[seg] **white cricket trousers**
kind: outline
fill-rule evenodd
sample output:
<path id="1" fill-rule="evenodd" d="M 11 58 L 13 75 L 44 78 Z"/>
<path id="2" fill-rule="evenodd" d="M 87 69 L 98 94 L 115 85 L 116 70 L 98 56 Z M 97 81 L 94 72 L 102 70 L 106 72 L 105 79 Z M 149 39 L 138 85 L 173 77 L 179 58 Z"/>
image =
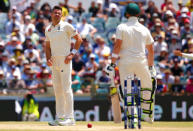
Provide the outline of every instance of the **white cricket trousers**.
<path id="1" fill-rule="evenodd" d="M 135 74 L 137 78 L 139 78 L 141 82 L 141 88 L 148 88 L 152 90 L 152 83 L 150 71 L 149 72 L 147 61 L 146 59 L 141 59 L 133 61 L 129 61 L 128 59 L 130 58 L 127 58 L 127 60 L 123 59 L 119 61 L 118 66 L 120 75 L 120 79 L 122 88 L 122 92 L 124 88 L 124 80 L 125 80 L 127 76 Z M 141 92 L 143 93 L 141 94 L 143 99 L 148 100 L 151 98 L 151 92 L 149 91 L 145 92 Z M 128 79 L 127 82 L 127 92 L 130 93 L 131 93 L 131 79 Z M 144 109 L 148 110 L 150 109 L 150 105 L 149 104 L 141 103 L 141 107 Z M 131 97 L 128 97 L 128 102 L 131 102 Z M 130 107 L 129 110 L 130 112 Z M 153 114 L 152 115 L 153 117 Z"/>
<path id="2" fill-rule="evenodd" d="M 53 62 L 52 69 L 52 78 L 55 95 L 56 105 L 56 117 L 59 118 L 74 118 L 74 110 L 73 95 L 71 87 L 71 76 L 72 66 L 72 62 L 68 63 L 70 64 L 64 64 L 65 56 L 52 56 L 52 61 Z"/>

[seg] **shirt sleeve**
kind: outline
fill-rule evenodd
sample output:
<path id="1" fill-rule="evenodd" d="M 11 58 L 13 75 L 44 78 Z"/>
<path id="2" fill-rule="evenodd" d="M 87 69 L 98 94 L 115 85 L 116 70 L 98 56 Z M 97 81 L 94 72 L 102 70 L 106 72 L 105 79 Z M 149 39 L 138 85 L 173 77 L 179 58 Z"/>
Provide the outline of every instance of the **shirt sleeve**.
<path id="1" fill-rule="evenodd" d="M 154 41 L 152 36 L 149 30 L 147 30 L 147 34 L 146 45 L 149 45 L 153 43 Z"/>
<path id="2" fill-rule="evenodd" d="M 116 30 L 116 39 L 120 39 L 121 41 L 123 38 L 123 32 L 121 28 L 121 26 L 118 26 Z"/>
<path id="3" fill-rule="evenodd" d="M 89 31 L 92 31 L 94 28 L 94 26 L 90 24 L 89 25 Z"/>
<path id="4" fill-rule="evenodd" d="M 77 35 L 77 30 L 70 24 L 68 24 L 67 29 L 70 36 L 71 37 L 75 37 L 73 36 Z"/>

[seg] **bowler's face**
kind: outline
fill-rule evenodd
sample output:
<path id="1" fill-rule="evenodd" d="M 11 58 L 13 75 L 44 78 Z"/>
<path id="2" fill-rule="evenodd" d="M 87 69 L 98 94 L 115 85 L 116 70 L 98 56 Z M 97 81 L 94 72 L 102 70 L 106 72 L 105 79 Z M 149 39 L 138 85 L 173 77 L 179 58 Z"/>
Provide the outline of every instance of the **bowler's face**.
<path id="1" fill-rule="evenodd" d="M 62 16 L 62 11 L 58 9 L 55 9 L 52 13 L 52 19 L 55 20 L 60 20 Z"/>

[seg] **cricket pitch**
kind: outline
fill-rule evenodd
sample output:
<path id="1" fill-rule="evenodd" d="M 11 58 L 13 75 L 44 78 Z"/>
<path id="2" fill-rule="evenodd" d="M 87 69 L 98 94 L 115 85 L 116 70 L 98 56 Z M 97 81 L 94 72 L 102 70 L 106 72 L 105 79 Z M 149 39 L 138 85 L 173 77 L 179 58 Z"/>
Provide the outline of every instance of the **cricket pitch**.
<path id="1" fill-rule="evenodd" d="M 112 122 L 103 122 L 105 121 L 99 122 L 83 122 L 77 121 L 75 126 L 48 126 L 47 122 L 0 122 L 0 131 L 53 131 L 51 130 L 56 131 L 125 131 L 123 122 L 119 124 L 115 124 Z M 150 124 L 143 122 L 142 123 L 142 127 L 141 131 L 193 131 L 193 122 L 154 122 L 154 124 Z M 92 128 L 88 128 L 86 124 L 90 123 L 92 124 Z M 132 131 L 136 130 L 140 131 L 137 129 L 135 129 Z"/>

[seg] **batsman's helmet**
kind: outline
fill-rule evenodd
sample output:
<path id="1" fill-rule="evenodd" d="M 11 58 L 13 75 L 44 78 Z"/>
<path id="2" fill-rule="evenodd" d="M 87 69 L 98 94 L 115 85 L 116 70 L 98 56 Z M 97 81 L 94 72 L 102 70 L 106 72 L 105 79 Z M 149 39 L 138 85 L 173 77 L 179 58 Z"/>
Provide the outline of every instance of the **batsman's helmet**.
<path id="1" fill-rule="evenodd" d="M 139 14 L 140 13 L 140 9 L 138 5 L 134 3 L 130 3 L 126 6 L 125 11 L 125 17 L 127 13 L 128 14 L 132 16 L 135 16 Z"/>

